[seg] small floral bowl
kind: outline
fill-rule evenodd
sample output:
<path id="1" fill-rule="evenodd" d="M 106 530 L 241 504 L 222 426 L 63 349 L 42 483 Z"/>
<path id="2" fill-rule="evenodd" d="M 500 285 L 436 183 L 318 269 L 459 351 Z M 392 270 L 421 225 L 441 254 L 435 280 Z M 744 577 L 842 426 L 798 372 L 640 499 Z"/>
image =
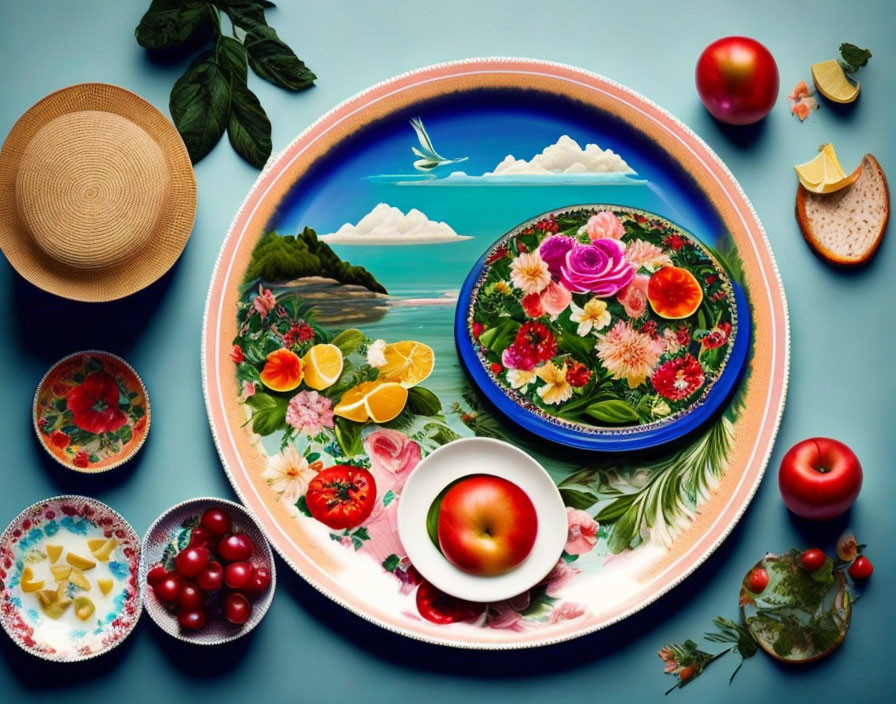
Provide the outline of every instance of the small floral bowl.
<path id="1" fill-rule="evenodd" d="M 33 402 L 33 421 L 36 434 L 42 446 L 55 460 L 67 468 L 84 473 L 98 473 L 116 468 L 134 456 L 141 448 L 148 434 L 150 425 L 150 408 L 147 390 L 136 371 L 121 358 L 108 352 L 90 350 L 71 354 L 54 364 L 39 383 Z"/>
<path id="2" fill-rule="evenodd" d="M 139 582 L 146 610 L 152 620 L 165 632 L 180 640 L 199 645 L 219 645 L 236 639 L 251 631 L 261 621 L 272 602 L 276 583 L 276 568 L 271 548 L 256 518 L 242 505 L 223 499 L 211 497 L 202 497 L 188 500 L 174 506 L 163 513 L 149 528 L 144 537 L 139 570 Z M 175 555 L 189 544 L 190 534 L 204 512 L 211 508 L 222 508 L 231 518 L 233 532 L 243 532 L 252 542 L 255 552 L 250 560 L 254 565 L 269 568 L 271 576 L 270 587 L 251 602 L 252 612 L 246 623 L 239 625 L 228 622 L 221 613 L 221 607 L 213 592 L 209 606 L 209 619 L 207 625 L 195 632 L 179 627 L 176 611 L 171 610 L 155 596 L 146 579 L 149 570 L 160 564 L 171 571 Z"/>
<path id="3" fill-rule="evenodd" d="M 140 538 L 124 518 L 108 506 L 89 497 L 65 495 L 47 499 L 29 506 L 14 519 L 0 536 L 0 623 L 15 643 L 31 655 L 57 662 L 73 662 L 92 658 L 111 650 L 131 633 L 141 614 L 141 594 L 137 584 Z"/>

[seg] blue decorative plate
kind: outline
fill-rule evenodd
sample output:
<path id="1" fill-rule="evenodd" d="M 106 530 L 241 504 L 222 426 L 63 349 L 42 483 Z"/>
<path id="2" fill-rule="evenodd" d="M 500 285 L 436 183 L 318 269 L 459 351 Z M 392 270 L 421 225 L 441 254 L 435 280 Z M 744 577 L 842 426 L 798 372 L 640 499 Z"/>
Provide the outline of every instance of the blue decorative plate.
<path id="1" fill-rule="evenodd" d="M 695 430 L 721 409 L 740 379 L 749 351 L 750 315 L 744 292 L 731 276 L 724 253 L 713 249 L 668 220 L 648 211 L 615 205 L 581 205 L 542 214 L 514 228 L 492 245 L 473 267 L 460 293 L 455 320 L 455 337 L 462 365 L 479 391 L 512 423 L 546 440 L 578 449 L 613 452 L 639 450 L 671 442 Z"/>

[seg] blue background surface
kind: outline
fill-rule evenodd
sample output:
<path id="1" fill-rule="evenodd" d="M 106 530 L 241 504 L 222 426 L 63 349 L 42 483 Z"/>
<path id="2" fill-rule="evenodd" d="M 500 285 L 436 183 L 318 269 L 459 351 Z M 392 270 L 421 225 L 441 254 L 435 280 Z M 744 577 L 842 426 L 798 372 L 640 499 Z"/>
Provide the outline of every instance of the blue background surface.
<path id="1" fill-rule="evenodd" d="M 146 619 L 124 646 L 96 661 L 64 667 L 38 662 L 0 637 L 0 696 L 6 701 L 185 701 L 187 697 L 233 701 L 393 702 L 397 699 L 437 701 L 578 701 L 624 697 L 630 701 L 659 701 L 672 680 L 663 675 L 656 651 L 664 643 L 700 637 L 715 615 L 735 616 L 737 587 L 743 574 L 765 551 L 814 544 L 828 549 L 847 524 L 867 544 L 876 568 L 843 646 L 827 660 L 794 670 L 757 655 L 729 688 L 726 682 L 735 662 L 725 658 L 675 697 L 696 701 L 753 702 L 759 697 L 802 702 L 847 695 L 854 701 L 880 701 L 893 690 L 894 607 L 887 593 L 896 568 L 893 465 L 896 437 L 891 430 L 896 392 L 892 311 L 896 249 L 887 241 L 871 265 L 858 273 L 840 274 L 821 264 L 805 246 L 793 216 L 794 164 L 809 159 L 822 142 L 833 141 L 847 171 L 870 151 L 896 179 L 896 144 L 891 131 L 896 62 L 892 35 L 896 6 L 882 2 L 625 2 L 300 2 L 284 0 L 268 19 L 319 75 L 318 87 L 296 96 L 249 78 L 274 123 L 275 152 L 329 108 L 373 83 L 426 64 L 481 55 L 527 56 L 565 62 L 607 75 L 653 99 L 695 129 L 731 168 L 761 216 L 779 264 L 791 311 L 792 364 L 787 408 L 767 477 L 741 522 L 722 547 L 681 586 L 642 613 L 602 632 L 556 647 L 504 654 L 447 650 L 404 640 L 352 616 L 316 592 L 280 563 L 278 591 L 266 620 L 249 636 L 218 650 L 196 650 L 171 640 Z M 213 265 L 231 220 L 258 173 L 237 157 L 225 140 L 196 168 L 200 200 L 194 233 L 177 266 L 152 288 L 119 303 L 83 306 L 38 292 L 0 261 L 0 298 L 2 391 L 0 525 L 36 500 L 64 492 L 92 494 L 122 512 L 141 534 L 167 506 L 196 495 L 232 496 L 212 443 L 202 399 L 199 354 L 202 313 Z M 20 114 L 46 93 L 73 83 L 102 80 L 136 91 L 167 113 L 169 88 L 185 67 L 153 64 L 136 44 L 132 32 L 148 1 L 1 0 L 0 5 L 0 64 L 3 68 L 0 133 L 6 134 Z M 123 355 L 142 373 L 152 396 L 154 428 L 137 460 L 107 476 L 85 477 L 68 474 L 45 456 L 32 435 L 29 412 L 35 385 L 50 364 L 70 351 L 100 347 Z M 709 118 L 693 91 L 693 66 L 704 45 L 721 35 L 752 35 L 771 48 L 781 71 L 781 94 L 773 113 L 755 129 L 727 129 Z M 774 480 L 780 458 L 791 444 L 810 435 L 832 435 L 852 445 L 865 466 L 865 487 L 851 514 L 835 524 L 807 525 L 788 516 Z M 798 79 L 809 79 L 809 63 L 834 57 L 842 40 L 869 46 L 875 56 L 861 74 L 863 89 L 857 104 L 842 109 L 825 104 L 802 125 L 788 114 L 786 95 Z"/>

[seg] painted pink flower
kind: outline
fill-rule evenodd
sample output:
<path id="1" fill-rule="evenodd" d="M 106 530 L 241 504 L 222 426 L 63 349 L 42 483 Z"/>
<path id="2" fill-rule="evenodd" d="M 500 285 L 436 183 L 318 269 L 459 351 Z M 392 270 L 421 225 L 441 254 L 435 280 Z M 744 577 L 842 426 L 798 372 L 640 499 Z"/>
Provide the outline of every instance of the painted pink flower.
<path id="1" fill-rule="evenodd" d="M 640 318 L 646 313 L 647 307 L 647 289 L 650 276 L 639 274 L 634 277 L 628 285 L 619 292 L 617 299 L 623 306 L 627 315 L 631 318 Z"/>
<path id="2" fill-rule="evenodd" d="M 380 428 L 369 434 L 364 441 L 364 447 L 370 458 L 371 468 L 381 497 L 390 489 L 396 493 L 400 492 L 408 476 L 421 460 L 420 445 L 398 430 Z"/>
<path id="3" fill-rule="evenodd" d="M 542 582 L 546 587 L 546 592 L 548 596 L 554 596 L 580 572 L 580 570 L 572 566 L 561 558 L 548 574 Z"/>
<path id="4" fill-rule="evenodd" d="M 243 400 L 247 399 L 253 396 L 256 392 L 256 386 L 255 382 L 244 380 L 241 387 L 241 396 Z"/>
<path id="5" fill-rule="evenodd" d="M 77 452 L 73 458 L 72 463 L 77 467 L 82 468 L 86 468 L 90 462 L 88 453 L 82 449 Z"/>
<path id="6" fill-rule="evenodd" d="M 669 255 L 661 248 L 643 239 L 638 239 L 629 243 L 626 249 L 626 259 L 629 261 L 637 268 L 645 267 L 652 271 L 667 266 L 671 266 L 673 263 Z"/>
<path id="7" fill-rule="evenodd" d="M 560 283 L 552 281 L 540 294 L 540 300 L 541 306 L 546 313 L 554 320 L 568 307 L 572 299 L 571 292 Z"/>
<path id="8" fill-rule="evenodd" d="M 492 628 L 519 631 L 523 630 L 524 625 L 522 621 L 523 617 L 522 613 L 529 607 L 531 600 L 530 593 L 528 591 L 509 599 L 489 604 L 486 621 L 486 625 Z"/>
<path id="9" fill-rule="evenodd" d="M 624 246 L 615 239 L 598 239 L 587 245 L 578 245 L 567 253 L 566 258 L 560 269 L 560 281 L 570 291 L 576 293 L 585 293 L 590 292 L 599 297 L 605 298 L 616 294 L 630 282 L 635 274 L 634 266 L 624 258 Z"/>
<path id="10" fill-rule="evenodd" d="M 374 510 L 369 518 L 364 523 L 370 539 L 364 541 L 359 551 L 368 554 L 380 565 L 389 555 L 405 556 L 406 552 L 399 538 L 397 523 L 398 499 L 392 499 L 387 506 L 383 504 L 383 496 L 378 493 Z"/>
<path id="11" fill-rule="evenodd" d="M 557 279 L 560 275 L 560 268 L 565 261 L 567 253 L 577 246 L 577 242 L 575 238 L 563 235 L 554 235 L 543 240 L 540 245 L 538 251 L 543 261 L 548 265 L 548 269 L 551 275 Z"/>
<path id="12" fill-rule="evenodd" d="M 238 364 L 244 361 L 245 357 L 242 348 L 237 344 L 233 344 L 230 355 L 232 361 Z"/>
<path id="13" fill-rule="evenodd" d="M 626 233 L 620 220 L 611 211 L 602 211 L 590 217 L 586 224 L 585 228 L 588 235 L 592 241 L 600 239 L 607 238 L 618 240 Z"/>
<path id="14" fill-rule="evenodd" d="M 587 512 L 567 506 L 568 535 L 564 550 L 571 555 L 582 555 L 593 549 L 597 542 L 597 533 L 600 525 Z"/>
<path id="15" fill-rule="evenodd" d="M 276 305 L 276 299 L 272 292 L 261 285 L 259 285 L 258 293 L 253 300 L 253 309 L 260 314 L 262 321 L 266 318 L 267 314 L 273 310 Z"/>
<path id="16" fill-rule="evenodd" d="M 58 430 L 54 430 L 50 436 L 50 442 L 57 448 L 63 449 L 70 444 L 70 439 L 68 435 Z"/>
<path id="17" fill-rule="evenodd" d="M 523 297 L 521 304 L 526 315 L 530 318 L 537 319 L 545 314 L 545 310 L 542 305 L 541 296 L 537 293 L 532 293 Z"/>
<path id="18" fill-rule="evenodd" d="M 553 624 L 578 618 L 584 615 L 585 611 L 582 605 L 572 602 L 562 602 L 552 610 L 550 621 Z"/>
<path id="19" fill-rule="evenodd" d="M 332 408 L 332 401 L 328 398 L 321 395 L 316 391 L 301 391 L 290 399 L 286 413 L 286 422 L 295 429 L 310 436 L 315 436 L 324 428 L 334 428 L 334 414 Z"/>
<path id="20" fill-rule="evenodd" d="M 690 354 L 669 360 L 658 367 L 651 378 L 651 382 L 655 390 L 663 397 L 675 401 L 680 401 L 689 397 L 703 385 L 705 378 L 704 372 L 696 358 Z"/>

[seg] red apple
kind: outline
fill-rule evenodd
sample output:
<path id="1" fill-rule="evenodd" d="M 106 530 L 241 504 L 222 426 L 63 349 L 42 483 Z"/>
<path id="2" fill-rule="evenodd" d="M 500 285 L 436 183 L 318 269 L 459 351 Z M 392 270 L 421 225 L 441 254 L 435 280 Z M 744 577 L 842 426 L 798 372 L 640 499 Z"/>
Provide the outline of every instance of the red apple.
<path id="1" fill-rule="evenodd" d="M 696 82 L 699 95 L 707 110 L 720 121 L 735 125 L 744 125 L 757 122 L 768 114 L 776 101 L 779 85 L 779 77 L 776 62 L 767 48 L 759 42 L 749 37 L 733 36 L 719 39 L 707 46 L 697 61 Z"/>
<path id="2" fill-rule="evenodd" d="M 819 520 L 829 519 L 841 515 L 852 506 L 861 488 L 863 475 L 861 465 L 854 452 L 842 442 L 828 438 L 809 438 L 796 444 L 787 452 L 782 460 L 779 475 L 779 486 L 785 503 L 792 512 L 804 518 Z"/>
<path id="3" fill-rule="evenodd" d="M 532 548 L 537 534 L 537 515 L 532 501 L 522 489 L 508 480 L 490 475 L 473 475 L 457 482 L 444 495 L 440 508 L 437 528 L 440 547 L 445 557 L 458 568 L 466 572 L 483 576 L 500 575 L 513 569 L 525 560 Z"/>

